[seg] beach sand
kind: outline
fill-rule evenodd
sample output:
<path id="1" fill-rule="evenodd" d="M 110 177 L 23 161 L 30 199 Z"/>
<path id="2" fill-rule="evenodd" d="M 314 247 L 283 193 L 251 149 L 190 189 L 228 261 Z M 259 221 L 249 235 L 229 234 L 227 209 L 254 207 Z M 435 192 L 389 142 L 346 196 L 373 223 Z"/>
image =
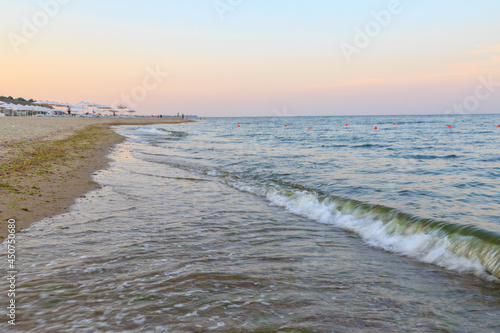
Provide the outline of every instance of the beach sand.
<path id="1" fill-rule="evenodd" d="M 107 155 L 111 147 L 125 139 L 113 131 L 109 127 L 115 125 L 131 125 L 182 122 L 187 120 L 176 118 L 151 119 L 147 118 L 56 118 L 34 117 L 1 117 L 0 122 L 0 237 L 7 237 L 7 220 L 12 219 L 16 220 L 16 229 L 20 230 L 29 227 L 32 223 L 67 211 L 76 198 L 99 187 L 91 178 L 94 172 L 105 167 L 108 162 Z"/>

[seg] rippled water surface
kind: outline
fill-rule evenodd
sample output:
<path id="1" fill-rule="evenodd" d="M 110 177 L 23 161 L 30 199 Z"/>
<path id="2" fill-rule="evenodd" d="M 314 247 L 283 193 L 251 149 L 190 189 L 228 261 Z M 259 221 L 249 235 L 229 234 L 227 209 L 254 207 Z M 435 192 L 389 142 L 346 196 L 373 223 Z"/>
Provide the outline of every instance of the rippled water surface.
<path id="1" fill-rule="evenodd" d="M 129 139 L 113 151 L 111 168 L 99 172 L 95 178 L 103 187 L 78 200 L 70 213 L 47 219 L 18 235 L 18 323 L 13 331 L 53 332 L 138 331 L 164 332 L 253 331 L 383 332 L 387 331 L 446 332 L 500 332 L 500 198 L 499 116 L 447 117 L 406 117 L 221 118 L 186 124 L 122 127 L 115 129 Z"/>

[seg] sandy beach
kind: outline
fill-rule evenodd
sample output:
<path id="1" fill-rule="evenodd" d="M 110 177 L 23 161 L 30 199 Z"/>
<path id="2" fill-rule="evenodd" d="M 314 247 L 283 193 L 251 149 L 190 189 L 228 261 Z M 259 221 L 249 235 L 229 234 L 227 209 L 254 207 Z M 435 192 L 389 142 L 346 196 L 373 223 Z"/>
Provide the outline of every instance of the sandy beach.
<path id="1" fill-rule="evenodd" d="M 76 198 L 99 186 L 91 180 L 92 173 L 106 166 L 108 162 L 106 156 L 110 148 L 125 139 L 108 128 L 114 125 L 127 125 L 186 122 L 186 120 L 175 118 L 152 119 L 148 118 L 66 118 L 6 117 L 0 120 L 0 237 L 5 237 L 7 233 L 6 227 L 8 219 L 15 219 L 18 231 L 28 227 L 35 221 L 67 211 Z"/>
<path id="2" fill-rule="evenodd" d="M 4 117 L 0 119 L 0 147 L 5 147 L 6 144 L 48 139 L 53 140 L 62 139 L 72 134 L 76 131 L 84 128 L 90 125 L 101 125 L 105 126 L 120 125 L 130 125 L 145 124 L 186 122 L 186 120 L 178 118 L 106 118 L 78 118 L 74 117 L 70 118 L 34 117 Z"/>

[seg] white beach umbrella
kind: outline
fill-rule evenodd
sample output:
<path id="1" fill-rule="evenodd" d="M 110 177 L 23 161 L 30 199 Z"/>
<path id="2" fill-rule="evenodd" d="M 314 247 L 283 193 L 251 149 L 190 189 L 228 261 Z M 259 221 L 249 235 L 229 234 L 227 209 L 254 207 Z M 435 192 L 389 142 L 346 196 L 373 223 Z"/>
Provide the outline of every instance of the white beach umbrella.
<path id="1" fill-rule="evenodd" d="M 46 110 L 46 108 L 39 106 L 35 106 L 33 111 L 37 113 L 38 114 L 46 112 L 45 108 Z"/>
<path id="2" fill-rule="evenodd" d="M 75 106 L 71 108 L 71 112 L 74 113 L 72 112 L 79 114 L 83 114 L 88 111 L 85 110 L 87 109 L 82 109 L 84 108 L 77 106 Z"/>
<path id="3" fill-rule="evenodd" d="M 15 104 L 8 104 L 7 106 L 7 110 L 10 110 L 10 114 L 13 115 L 17 115 L 20 110 L 19 106 Z"/>

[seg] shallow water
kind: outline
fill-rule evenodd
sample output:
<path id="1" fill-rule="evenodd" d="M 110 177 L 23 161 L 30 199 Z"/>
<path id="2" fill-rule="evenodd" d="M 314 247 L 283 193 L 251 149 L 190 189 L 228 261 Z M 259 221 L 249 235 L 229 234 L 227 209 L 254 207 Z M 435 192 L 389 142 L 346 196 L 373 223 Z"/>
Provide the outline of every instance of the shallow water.
<path id="1" fill-rule="evenodd" d="M 499 207 L 498 202 L 498 131 L 481 126 L 495 117 L 456 118 L 452 130 L 447 127 L 448 117 L 399 117 L 395 126 L 385 117 L 315 118 L 293 118 L 281 119 L 249 118 L 213 119 L 194 124 L 121 127 L 116 130 L 130 138 L 114 150 L 111 168 L 99 172 L 94 178 L 104 187 L 78 200 L 70 213 L 44 220 L 18 235 L 17 331 L 58 332 L 131 331 L 294 331 L 345 332 L 351 331 L 490 332 L 500 331 L 500 285 L 492 273 L 498 260 Z"/>

